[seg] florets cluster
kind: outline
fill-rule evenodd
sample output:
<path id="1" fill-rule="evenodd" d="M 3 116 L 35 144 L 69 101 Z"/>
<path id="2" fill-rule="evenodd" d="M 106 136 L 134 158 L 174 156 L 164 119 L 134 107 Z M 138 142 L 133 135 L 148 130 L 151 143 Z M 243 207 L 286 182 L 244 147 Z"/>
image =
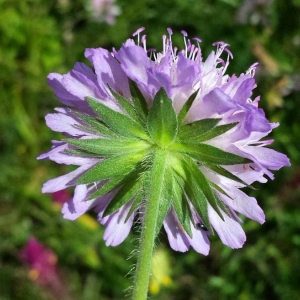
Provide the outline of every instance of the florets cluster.
<path id="1" fill-rule="evenodd" d="M 289 159 L 284 155 L 265 147 L 271 144 L 273 140 L 261 140 L 279 125 L 268 122 L 262 109 L 258 108 L 259 98 L 251 99 L 252 91 L 256 86 L 254 78 L 256 64 L 252 65 L 246 73 L 238 76 L 225 74 L 232 55 L 224 42 L 215 42 L 216 49 L 204 61 L 201 53 L 200 40 L 196 38 L 192 43 L 183 31 L 185 47 L 180 51 L 172 45 L 172 31 L 168 29 L 169 36 L 163 36 L 163 51 L 158 53 L 147 48 L 145 35 L 140 38 L 141 29 L 135 33 L 137 43 L 129 38 L 119 50 L 108 51 L 101 48 L 85 50 L 85 56 L 93 66 L 93 70 L 82 63 L 76 63 L 73 70 L 64 75 L 53 73 L 47 79 L 58 98 L 68 108 L 57 108 L 57 113 L 46 115 L 47 125 L 53 130 L 66 134 L 68 138 L 61 141 L 53 141 L 52 149 L 38 158 L 47 158 L 59 163 L 77 165 L 77 170 L 48 181 L 42 191 L 51 193 L 75 185 L 74 197 L 64 205 L 62 211 L 65 218 L 73 220 L 92 208 L 97 212 L 99 222 L 107 227 L 103 236 L 107 245 L 119 245 L 127 236 L 136 218 L 143 224 L 143 212 L 146 205 L 153 159 L 159 155 L 165 156 L 166 162 L 163 190 L 157 226 L 157 234 L 163 224 L 167 234 L 172 249 L 185 252 L 191 246 L 197 251 L 206 255 L 209 251 L 209 235 L 216 231 L 223 243 L 232 248 L 241 248 L 246 238 L 237 212 L 262 224 L 265 219 L 264 214 L 254 198 L 248 196 L 239 189 L 251 185 L 254 181 L 267 182 L 267 177 L 274 179 L 271 171 L 289 165 Z M 224 52 L 227 59 L 221 58 Z"/>

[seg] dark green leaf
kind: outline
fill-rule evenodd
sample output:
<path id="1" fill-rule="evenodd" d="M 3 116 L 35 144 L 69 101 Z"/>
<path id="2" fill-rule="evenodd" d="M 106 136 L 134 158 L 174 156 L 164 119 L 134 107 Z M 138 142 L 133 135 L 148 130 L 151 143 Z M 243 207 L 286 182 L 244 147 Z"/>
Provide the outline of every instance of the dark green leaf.
<path id="1" fill-rule="evenodd" d="M 197 142 L 201 142 L 210 140 L 218 136 L 223 134 L 233 128 L 239 123 L 237 121 L 236 123 L 232 123 L 223 125 L 217 126 L 206 133 L 198 137 Z"/>
<path id="2" fill-rule="evenodd" d="M 113 213 L 116 211 L 128 202 L 138 193 L 141 188 L 141 180 L 127 180 L 122 186 L 115 196 L 113 198 L 106 208 L 103 215 L 104 217 Z"/>
<path id="3" fill-rule="evenodd" d="M 156 229 L 156 235 L 158 235 L 162 225 L 167 213 L 170 208 L 173 194 L 172 183 L 172 175 L 171 170 L 166 169 L 164 177 L 163 187 L 162 189 L 161 198 L 159 204 L 159 209 L 157 218 Z"/>
<path id="4" fill-rule="evenodd" d="M 101 156 L 101 155 L 88 152 L 83 150 L 75 149 L 66 149 L 64 152 L 64 153 L 75 156 L 88 157 L 96 157 L 100 158 Z"/>
<path id="5" fill-rule="evenodd" d="M 178 124 L 181 125 L 184 121 L 186 116 L 194 101 L 199 91 L 200 90 L 198 90 L 194 92 L 184 104 L 180 111 L 178 115 Z"/>
<path id="6" fill-rule="evenodd" d="M 109 137 L 115 137 L 117 136 L 116 133 L 115 133 L 104 124 L 100 121 L 92 117 L 76 112 L 73 113 L 80 119 L 90 126 L 91 130 L 92 130 L 104 136 Z"/>
<path id="7" fill-rule="evenodd" d="M 130 80 L 129 79 L 130 90 L 132 97 L 133 104 L 137 114 L 141 120 L 145 123 L 146 123 L 148 112 L 148 105 L 143 95 L 139 89 L 137 85 L 134 81 Z"/>
<path id="8" fill-rule="evenodd" d="M 137 113 L 131 102 L 127 99 L 118 93 L 111 89 L 110 90 L 111 92 L 115 98 L 127 114 L 134 120 L 138 123 L 141 123 L 142 126 L 141 120 L 137 114 Z"/>
<path id="9" fill-rule="evenodd" d="M 124 153 L 135 152 L 144 150 L 148 148 L 149 144 L 142 140 L 129 138 L 125 139 L 124 138 L 114 139 L 106 139 L 102 138 L 92 139 L 73 139 L 65 139 L 66 142 L 79 148 L 83 150 L 103 156 L 107 156 L 116 155 Z"/>
<path id="10" fill-rule="evenodd" d="M 127 221 L 130 217 L 134 211 L 135 211 L 140 207 L 141 207 L 143 199 L 144 199 L 144 194 L 142 190 L 142 188 L 135 197 L 129 211 L 125 220 L 126 223 Z"/>
<path id="11" fill-rule="evenodd" d="M 173 184 L 173 188 L 172 201 L 173 207 L 178 218 L 180 223 L 187 234 L 192 238 L 191 223 L 192 222 L 194 222 L 191 211 L 186 198 L 183 189 L 180 187 L 183 186 L 182 178 L 178 176 L 172 176 Z"/>
<path id="12" fill-rule="evenodd" d="M 127 116 L 121 113 L 115 111 L 98 101 L 97 101 L 87 96 L 87 101 L 90 106 L 100 117 L 108 126 L 111 129 L 116 133 L 125 137 L 133 137 L 148 138 L 147 134 L 146 134 L 142 125 L 136 122 Z"/>
<path id="13" fill-rule="evenodd" d="M 161 147 L 164 148 L 168 147 L 173 141 L 177 135 L 178 127 L 176 114 L 173 107 L 171 98 L 170 100 L 162 87 L 157 93 L 153 101 L 152 107 L 149 112 L 147 124 L 148 131 L 153 140 Z"/>
<path id="14" fill-rule="evenodd" d="M 209 132 L 217 125 L 220 120 L 221 119 L 201 119 L 203 120 L 196 121 L 192 123 L 185 125 L 181 126 L 179 132 L 178 137 L 179 135 L 180 140 L 184 141 L 185 140 L 193 142 L 198 141 L 199 137 L 201 140 L 201 136 L 208 133 Z"/>
<path id="15" fill-rule="evenodd" d="M 125 176 L 136 168 L 137 164 L 142 161 L 144 154 L 139 152 L 135 153 L 125 154 L 114 156 L 103 161 L 98 164 L 87 171 L 82 175 L 74 182 L 77 184 L 84 184 L 91 183 L 110 178 L 120 176 Z"/>
<path id="16" fill-rule="evenodd" d="M 188 171 L 195 180 L 205 196 L 207 200 L 220 217 L 223 221 L 224 219 L 222 213 L 221 213 L 217 204 L 217 197 L 210 185 L 209 182 L 201 170 L 193 160 L 187 156 L 184 161 L 184 165 L 188 170 Z M 218 203 L 220 202 L 219 200 Z"/>
<path id="17" fill-rule="evenodd" d="M 177 151 L 188 154 L 195 159 L 204 164 L 209 163 L 207 164 L 225 165 L 246 164 L 251 162 L 250 160 L 239 156 L 232 153 L 226 152 L 220 149 L 210 145 L 204 144 L 173 143 L 171 148 Z"/>
<path id="18" fill-rule="evenodd" d="M 203 192 L 199 186 L 197 181 L 188 171 L 186 175 L 188 179 L 184 184 L 184 190 L 191 202 L 194 208 L 200 217 L 204 225 L 212 232 L 213 232 L 213 230 L 210 223 L 208 215 L 208 203 L 206 198 Z"/>
<path id="19" fill-rule="evenodd" d="M 98 189 L 92 194 L 89 196 L 88 200 L 91 200 L 101 196 L 111 191 L 121 185 L 124 180 L 124 177 L 122 176 L 118 176 L 120 177 L 115 177 L 106 182 L 103 186 Z"/>

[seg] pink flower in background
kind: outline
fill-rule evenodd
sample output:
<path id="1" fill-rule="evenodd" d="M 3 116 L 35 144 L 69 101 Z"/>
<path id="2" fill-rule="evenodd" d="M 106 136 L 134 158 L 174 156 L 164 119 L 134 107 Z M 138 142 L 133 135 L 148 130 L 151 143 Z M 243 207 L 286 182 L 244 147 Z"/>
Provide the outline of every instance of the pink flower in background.
<path id="1" fill-rule="evenodd" d="M 27 242 L 26 246 L 21 250 L 19 256 L 22 262 L 27 265 L 30 269 L 28 274 L 31 279 L 40 286 L 44 288 L 57 299 L 70 299 L 67 288 L 66 283 L 61 274 L 58 268 L 57 263 L 57 256 L 53 251 L 37 241 L 34 237 L 30 237 Z"/>
<path id="2" fill-rule="evenodd" d="M 103 21 L 112 26 L 115 22 L 115 17 L 121 14 L 121 10 L 118 6 L 114 4 L 115 0 L 92 0 L 90 4 L 90 8 L 93 20 L 101 22 L 102 21 Z"/>

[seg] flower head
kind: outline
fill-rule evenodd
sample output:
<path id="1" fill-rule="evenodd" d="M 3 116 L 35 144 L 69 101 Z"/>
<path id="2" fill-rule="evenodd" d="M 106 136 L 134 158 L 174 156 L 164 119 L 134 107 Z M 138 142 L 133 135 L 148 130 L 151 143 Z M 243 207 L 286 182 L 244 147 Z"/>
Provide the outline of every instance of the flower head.
<path id="1" fill-rule="evenodd" d="M 148 191 L 151 187 L 151 178 L 157 157 L 164 156 L 165 165 L 157 227 L 157 234 L 163 224 L 172 249 L 184 252 L 191 246 L 200 253 L 207 255 L 210 247 L 208 236 L 216 231 L 223 243 L 232 248 L 241 248 L 246 238 L 237 212 L 262 224 L 265 219 L 264 214 L 254 198 L 248 196 L 240 189 L 257 181 L 264 183 L 268 177 L 274 179 L 271 171 L 290 165 L 287 156 L 265 147 L 273 140 L 263 140 L 278 124 L 270 123 L 266 118 L 263 110 L 258 108 L 259 98 L 251 99 L 252 91 L 256 86 L 254 78 L 256 64 L 252 65 L 245 74 L 228 76 L 226 72 L 231 54 L 226 43 L 220 42 L 215 43 L 216 48 L 207 58 L 203 59 L 200 46 L 201 39 L 188 40 L 186 32 L 182 31 L 185 48 L 180 50 L 172 45 L 172 31 L 168 28 L 168 36 L 163 36 L 163 50 L 159 52 L 147 48 L 145 36 L 140 37 L 143 27 L 135 33 L 137 43 L 132 39 L 128 39 L 119 50 L 108 51 L 102 48 L 86 49 L 85 56 L 93 66 L 93 70 L 82 63 L 76 63 L 73 70 L 64 75 L 52 73 L 48 76 L 48 81 L 60 101 L 68 107 L 56 109 L 57 113 L 46 115 L 46 123 L 52 130 L 64 133 L 68 138 L 61 141 L 53 141 L 52 149 L 38 158 L 50 159 L 58 163 L 78 165 L 76 170 L 45 183 L 43 192 L 51 193 L 75 185 L 74 197 L 64 205 L 62 211 L 65 218 L 73 220 L 92 208 L 97 212 L 99 222 L 107 227 L 103 236 L 107 245 L 118 246 L 127 236 L 136 217 L 143 223 L 144 208 L 147 204 Z"/>

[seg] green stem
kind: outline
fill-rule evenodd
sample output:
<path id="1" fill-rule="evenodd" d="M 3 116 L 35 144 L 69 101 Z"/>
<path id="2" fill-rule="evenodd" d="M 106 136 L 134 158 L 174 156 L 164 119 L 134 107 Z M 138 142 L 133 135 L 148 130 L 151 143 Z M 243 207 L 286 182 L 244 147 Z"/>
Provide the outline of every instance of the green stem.
<path id="1" fill-rule="evenodd" d="M 147 191 L 148 196 L 146 200 L 146 205 L 141 235 L 139 252 L 135 276 L 135 281 L 132 300 L 143 300 L 147 299 L 148 287 L 151 268 L 152 258 L 156 233 L 156 228 L 159 209 L 164 180 L 166 161 L 166 151 L 163 149 L 158 149 L 155 153 L 150 176 L 149 191 Z"/>

